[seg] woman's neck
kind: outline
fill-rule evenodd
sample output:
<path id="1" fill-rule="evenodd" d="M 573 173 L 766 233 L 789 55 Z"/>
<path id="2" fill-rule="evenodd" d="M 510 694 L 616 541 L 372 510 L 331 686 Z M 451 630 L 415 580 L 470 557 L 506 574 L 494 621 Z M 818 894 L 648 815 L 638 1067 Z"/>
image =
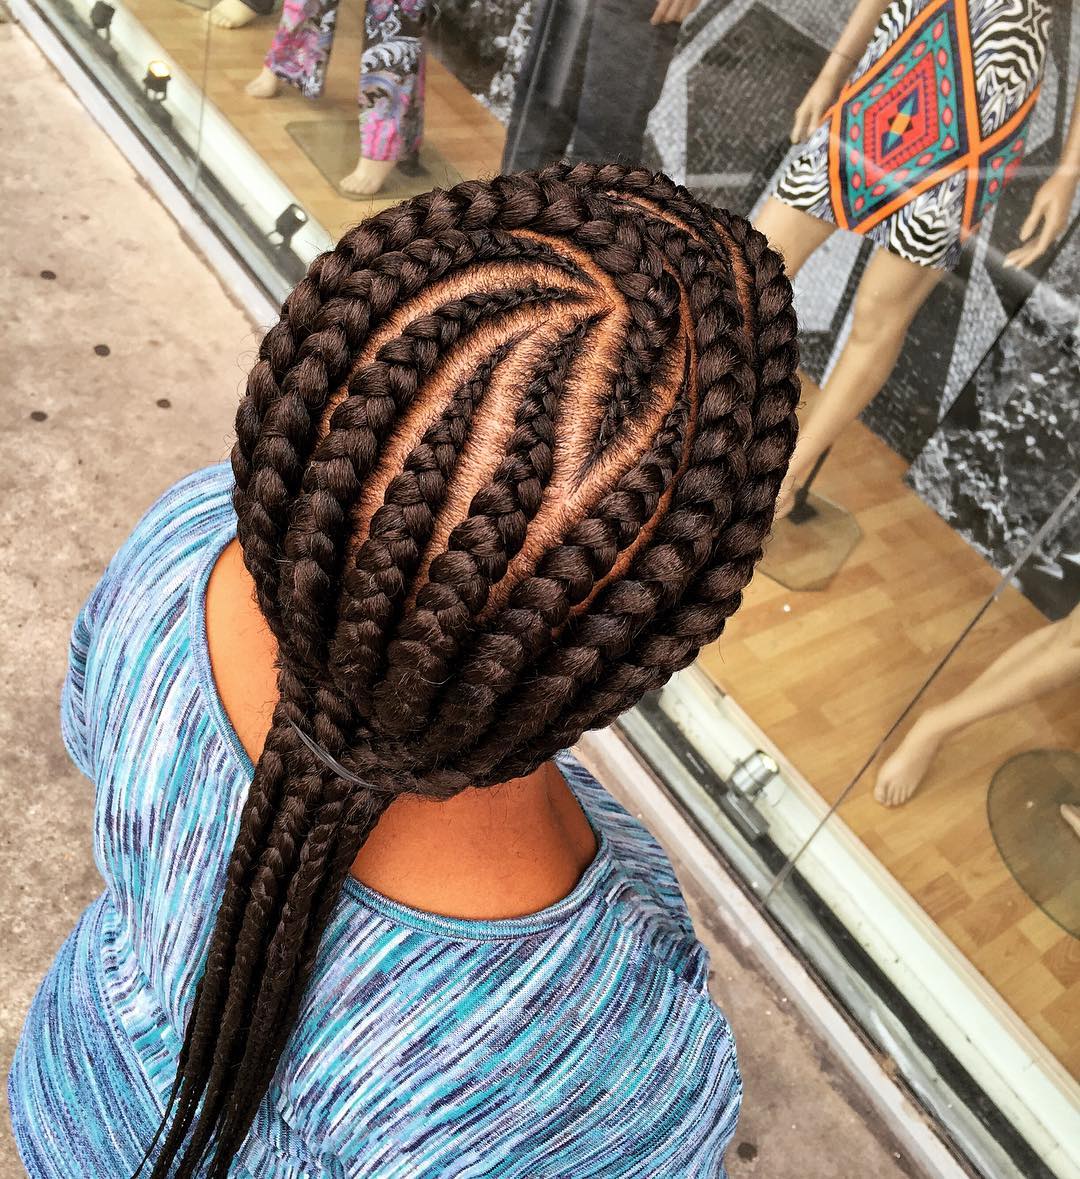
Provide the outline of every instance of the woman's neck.
<path id="1" fill-rule="evenodd" d="M 593 830 L 558 769 L 548 762 L 529 776 L 487 789 L 468 789 L 446 802 L 404 796 L 391 803 L 354 862 L 351 875 L 378 892 L 410 907 L 457 917 L 488 920 L 518 916 L 544 908 L 568 894 L 597 852 Z M 244 565 L 239 544 L 234 540 L 223 550 L 211 574 L 206 593 L 206 627 L 212 670 L 224 709 L 252 762 L 259 760 L 277 697 L 276 642 L 257 607 L 253 583 Z"/>

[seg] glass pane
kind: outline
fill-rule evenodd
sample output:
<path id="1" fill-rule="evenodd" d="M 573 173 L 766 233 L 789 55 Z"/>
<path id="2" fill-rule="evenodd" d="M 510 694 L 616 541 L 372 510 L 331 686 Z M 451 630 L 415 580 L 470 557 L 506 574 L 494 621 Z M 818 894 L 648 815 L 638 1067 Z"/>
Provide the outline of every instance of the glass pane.
<path id="1" fill-rule="evenodd" d="M 276 293 L 285 294 L 314 255 L 329 246 L 346 227 L 405 197 L 499 170 L 505 133 L 502 122 L 512 87 L 506 64 L 512 50 L 501 43 L 513 30 L 518 16 L 512 5 L 496 10 L 477 39 L 477 14 L 469 4 L 434 6 L 424 0 L 372 1 L 365 6 L 338 6 L 335 0 L 290 1 L 282 7 L 254 0 L 219 0 L 210 15 L 212 31 L 203 73 L 206 99 L 200 184 L 249 226 L 251 261 Z M 515 42 L 520 53 L 525 33 L 519 29 Z"/>
<path id="2" fill-rule="evenodd" d="M 806 493 L 777 525 L 759 570 L 721 641 L 623 722 L 624 732 L 658 772 L 675 800 L 745 881 L 967 1153 L 988 1175 L 1068 1175 L 1078 1162 L 1064 1129 L 1077 1100 L 1075 1039 L 1080 961 L 1070 916 L 1080 884 L 1080 856 L 1061 806 L 1075 789 L 1077 692 L 1062 682 L 1042 701 L 977 724 L 943 748 L 924 791 L 892 810 L 872 796 L 878 771 L 920 716 L 934 716 L 1017 643 L 1019 666 L 1040 645 L 1052 646 L 1069 667 L 1071 613 L 1080 601 L 1080 346 L 1075 298 L 1080 261 L 1076 200 L 1056 241 L 1023 269 L 1005 265 L 1044 182 L 1056 176 L 1074 111 L 1080 26 L 1064 3 L 1028 14 L 1050 22 L 1040 85 L 1008 139 L 1024 162 L 988 154 L 978 167 L 981 226 L 946 258 L 926 285 L 894 237 L 831 231 L 832 212 L 819 206 L 801 222 L 768 198 L 787 182 L 785 202 L 799 209 L 797 187 L 821 179 L 803 144 L 786 150 L 793 114 L 838 45 L 852 6 L 707 5 L 684 28 L 645 134 L 649 157 L 719 204 L 752 214 L 798 272 L 795 284 L 804 367 L 803 436 L 815 442 L 794 463 Z M 946 136 L 939 76 L 939 122 L 932 127 L 902 103 L 878 124 L 852 115 L 862 92 L 852 82 L 847 124 L 900 152 L 913 127 Z M 909 31 L 910 58 L 893 49 L 889 76 L 901 81 L 916 70 L 918 37 L 945 36 L 959 6 L 944 5 L 942 30 Z M 1043 994 L 1049 1013 L 1025 999 L 1026 987 Z M 739 118 L 717 119 L 718 97 Z"/>
<path id="3" fill-rule="evenodd" d="M 827 5 L 814 0 L 709 0 L 695 7 L 652 0 L 378 0 L 340 8 L 335 0 L 17 0 L 43 13 L 268 294 L 283 298 L 313 257 L 364 216 L 432 186 L 565 160 L 641 162 L 663 169 L 705 199 L 753 219 L 783 253 L 794 278 L 804 372 L 803 440 L 764 559 L 724 637 L 620 723 L 684 809 L 987 1174 L 1036 1176 L 1080 1168 L 1059 1133 L 1077 1065 L 1076 857 L 1069 864 L 1077 692 L 1065 684 L 949 735 L 910 801 L 888 809 L 872 793 L 884 766 L 923 732 L 986 676 L 1015 687 L 1047 651 L 1066 659 L 1080 590 L 1080 340 L 1075 299 L 1080 259 L 1075 199 L 1054 242 L 1023 268 L 1005 265 L 1045 181 L 1055 175 L 1074 118 L 1080 16 L 1066 0 Z"/>
<path id="4" fill-rule="evenodd" d="M 202 69 L 209 35 L 201 12 L 178 0 L 134 0 L 130 3 L 105 0 L 30 0 L 21 16 L 34 36 L 56 35 L 60 56 L 53 58 L 92 109 L 114 108 L 133 125 L 139 137 L 161 161 L 174 181 L 187 190 L 196 182 L 202 118 Z"/>

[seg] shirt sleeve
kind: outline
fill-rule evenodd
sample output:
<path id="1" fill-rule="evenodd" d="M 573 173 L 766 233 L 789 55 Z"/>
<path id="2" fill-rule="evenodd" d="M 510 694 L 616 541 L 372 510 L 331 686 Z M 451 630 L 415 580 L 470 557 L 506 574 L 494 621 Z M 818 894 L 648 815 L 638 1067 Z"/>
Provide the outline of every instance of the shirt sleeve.
<path id="1" fill-rule="evenodd" d="M 70 635 L 68 667 L 61 693 L 60 712 L 60 726 L 63 742 L 74 764 L 87 778 L 94 779 L 94 769 L 89 730 L 85 705 L 86 683 L 89 657 L 94 635 L 93 609 L 102 592 L 105 578 L 102 578 L 78 613 Z"/>
<path id="2" fill-rule="evenodd" d="M 178 520 L 203 509 L 218 513 L 225 519 L 231 510 L 232 471 L 227 460 L 187 475 L 163 491 L 145 512 L 108 563 L 104 573 L 76 617 L 70 636 L 68 667 L 60 698 L 60 724 L 62 739 L 73 762 L 92 781 L 96 780 L 95 717 L 100 711 L 95 701 L 95 666 L 104 666 L 104 656 L 95 655 L 95 645 L 114 600 L 132 592 L 130 588 L 148 551 L 174 541 Z M 103 642 L 109 646 L 115 641 L 107 626 Z M 107 659 L 119 658 L 118 651 L 110 650 Z"/>

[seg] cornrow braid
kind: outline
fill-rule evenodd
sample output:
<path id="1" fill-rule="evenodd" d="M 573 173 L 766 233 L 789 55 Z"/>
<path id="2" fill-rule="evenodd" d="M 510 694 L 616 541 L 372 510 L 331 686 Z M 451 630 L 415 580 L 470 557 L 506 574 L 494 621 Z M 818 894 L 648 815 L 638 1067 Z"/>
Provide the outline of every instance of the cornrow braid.
<path id="1" fill-rule="evenodd" d="M 637 168 L 577 164 L 437 189 L 371 217 L 313 263 L 264 339 L 237 416 L 233 464 L 238 535 L 263 613 L 279 645 L 279 701 L 246 798 L 203 971 L 192 999 L 170 1103 L 154 1143 L 152 1178 L 226 1175 L 278 1070 L 343 881 L 381 815 L 399 793 L 441 798 L 526 775 L 585 731 L 608 723 L 718 638 L 759 560 L 796 433 L 796 324 L 781 260 L 743 218 L 705 205 L 664 176 Z"/>

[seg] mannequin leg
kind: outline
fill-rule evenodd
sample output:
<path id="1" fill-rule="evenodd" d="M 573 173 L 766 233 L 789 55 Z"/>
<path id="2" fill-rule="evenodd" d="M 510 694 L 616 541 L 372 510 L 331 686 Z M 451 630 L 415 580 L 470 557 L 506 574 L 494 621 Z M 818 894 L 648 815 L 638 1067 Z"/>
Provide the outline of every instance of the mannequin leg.
<path id="1" fill-rule="evenodd" d="M 379 191 L 389 174 L 399 161 L 417 155 L 422 140 L 425 85 L 425 53 L 423 35 L 427 0 L 396 0 L 392 5 L 368 3 L 365 19 L 365 48 L 362 56 L 359 90 L 360 120 L 360 155 L 356 168 L 340 182 L 342 190 L 355 195 L 370 195 Z"/>
<path id="2" fill-rule="evenodd" d="M 327 64 L 332 45 L 338 5 L 338 0 L 285 0 L 280 20 L 261 72 L 245 88 L 250 97 L 271 98 L 278 93 L 281 81 L 295 85 L 306 98 L 318 98 L 323 92 Z"/>
<path id="3" fill-rule="evenodd" d="M 1042 627 L 1009 648 L 961 692 L 943 704 L 927 709 L 917 720 L 894 753 L 880 767 L 874 797 L 884 805 L 895 806 L 906 802 L 918 788 L 942 742 L 975 721 L 1007 711 L 1080 679 L 1080 605 L 1064 620 Z"/>
<path id="4" fill-rule="evenodd" d="M 822 245 L 835 230 L 836 226 L 812 216 L 781 201 L 774 196 L 769 196 L 754 220 L 754 226 L 768 238 L 770 246 L 782 255 L 788 277 L 793 279 L 811 254 Z"/>
<path id="5" fill-rule="evenodd" d="M 767 236 L 770 245 L 782 255 L 788 277 L 794 279 L 804 263 L 835 231 L 836 226 L 786 204 L 774 196 L 770 196 L 760 210 L 754 222 L 756 228 Z M 820 395 L 820 389 L 814 380 L 801 367 L 798 372 L 801 387 L 800 416 L 808 402 L 814 402 Z M 777 513 L 777 520 L 790 511 L 793 497 L 782 490 L 783 511 Z M 789 486 L 785 480 L 784 489 Z"/>
<path id="6" fill-rule="evenodd" d="M 803 482 L 820 456 L 880 391 L 895 366 L 913 318 L 943 274 L 941 270 L 912 263 L 884 249 L 876 250 L 860 281 L 855 298 L 852 331 L 827 381 L 809 407 L 778 502 L 777 519 L 784 517 L 791 509 L 796 488 Z"/>

